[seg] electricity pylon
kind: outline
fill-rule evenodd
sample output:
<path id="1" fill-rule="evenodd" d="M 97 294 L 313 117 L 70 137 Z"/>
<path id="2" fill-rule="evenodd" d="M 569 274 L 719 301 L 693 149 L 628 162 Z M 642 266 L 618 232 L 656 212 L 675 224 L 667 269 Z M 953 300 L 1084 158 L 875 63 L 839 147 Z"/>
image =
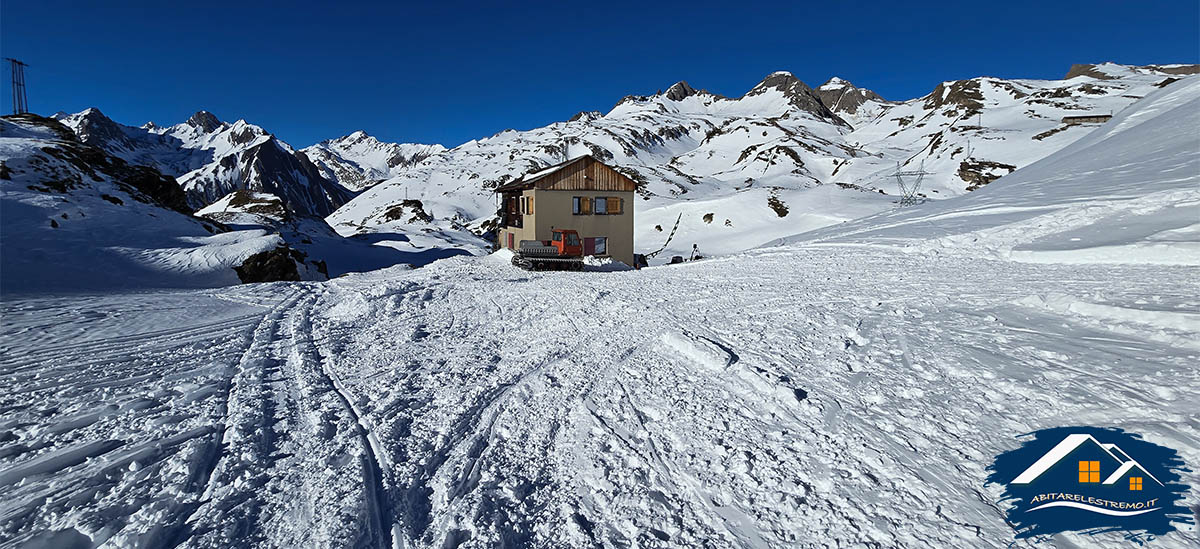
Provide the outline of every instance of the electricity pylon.
<path id="1" fill-rule="evenodd" d="M 11 70 L 12 92 L 12 106 L 13 114 L 22 114 L 28 112 L 28 106 L 26 98 L 26 90 L 24 73 L 24 69 L 28 65 L 16 59 L 10 58 L 5 58 L 10 64 Z"/>
<path id="2" fill-rule="evenodd" d="M 902 171 L 900 163 L 898 161 L 896 171 L 892 174 L 897 180 L 901 194 L 900 206 L 914 205 L 919 203 L 921 200 L 918 196 L 919 189 L 924 176 L 933 174 L 924 170 L 922 161 L 919 170 Z M 910 183 L 906 183 L 905 178 L 909 178 L 916 177 Z"/>

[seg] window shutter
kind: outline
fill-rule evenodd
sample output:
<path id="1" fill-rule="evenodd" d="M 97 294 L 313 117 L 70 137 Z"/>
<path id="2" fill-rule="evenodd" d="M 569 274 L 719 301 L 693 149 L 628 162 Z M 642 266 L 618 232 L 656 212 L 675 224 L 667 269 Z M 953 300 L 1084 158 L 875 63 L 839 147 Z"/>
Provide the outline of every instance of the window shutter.
<path id="1" fill-rule="evenodd" d="M 592 199 L 587 197 L 581 198 L 582 209 L 581 213 L 586 215 L 587 214 L 591 214 L 592 208 Z"/>
<path id="2" fill-rule="evenodd" d="M 534 199 L 531 195 L 528 199 L 528 213 L 532 215 L 533 213 L 534 215 Z"/>

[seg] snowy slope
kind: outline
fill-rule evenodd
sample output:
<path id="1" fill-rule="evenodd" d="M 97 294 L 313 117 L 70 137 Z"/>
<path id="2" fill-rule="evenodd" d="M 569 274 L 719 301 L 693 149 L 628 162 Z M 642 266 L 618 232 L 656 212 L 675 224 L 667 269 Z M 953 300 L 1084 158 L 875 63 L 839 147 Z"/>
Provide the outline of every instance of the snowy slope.
<path id="1" fill-rule="evenodd" d="M 1194 366 L 1196 327 L 1176 330 L 1173 344 L 1154 325 L 1097 321 L 1072 309 L 1030 308 L 1029 299 L 1064 292 L 1127 308 L 1196 310 L 1193 269 L 1154 266 L 1038 265 L 962 257 L 932 258 L 862 247 L 778 248 L 691 264 L 621 273 L 524 273 L 495 258 L 454 258 L 412 271 L 380 271 L 319 284 L 282 283 L 190 292 L 5 300 L 0 328 L 4 453 L 0 457 L 0 533 L 19 544 L 315 546 L 487 547 L 516 546 L 791 547 L 795 546 L 1010 547 L 1014 538 L 985 479 L 991 457 L 1016 446 L 1016 436 L 1037 429 L 1079 424 L 1124 427 L 1177 450 L 1188 464 L 1200 463 L 1199 432 L 1188 404 L 1200 398 L 1200 375 Z M 1099 536 L 1063 535 L 1057 543 L 1093 547 L 1126 547 L 1130 540 L 1113 532 Z M 1156 548 L 1194 547 L 1199 541 L 1194 525 L 1153 541 Z M 1200 480 L 1194 466 L 1182 481 L 1194 487 Z"/>
<path id="2" fill-rule="evenodd" d="M 954 200 L 938 201 L 893 211 L 780 242 L 854 242 L 897 245 L 933 253 L 972 253 L 1036 262 L 1113 262 L 1200 265 L 1200 133 L 1200 76 L 1189 76 L 1153 91 L 1087 135 L 1046 158 L 1021 169 L 976 192 Z"/>
<path id="3" fill-rule="evenodd" d="M 299 153 L 260 127 L 241 120 L 233 123 L 222 122 L 210 113 L 201 110 L 183 123 L 163 128 L 150 122 L 140 128 L 118 124 L 93 108 L 72 115 L 60 114 L 55 117 L 74 130 L 84 143 L 96 146 L 133 164 L 151 166 L 177 178 L 187 193 L 189 205 L 194 209 L 199 209 L 237 189 L 276 194 L 294 211 L 325 216 L 350 199 L 352 193 L 324 177 L 303 153 Z"/>
<path id="4" fill-rule="evenodd" d="M 393 176 L 431 156 L 441 153 L 446 149 L 440 145 L 432 145 L 405 143 L 400 144 L 382 142 L 362 131 L 358 131 L 343 137 L 325 141 L 301 150 L 315 164 L 326 178 L 336 182 L 353 191 L 360 191 Z"/>
<path id="5" fill-rule="evenodd" d="M 233 268 L 255 253 L 272 249 L 281 243 L 280 237 L 263 230 L 227 232 L 215 224 L 188 215 L 184 194 L 175 181 L 150 168 L 133 166 L 96 148 L 79 142 L 65 126 L 45 118 L 26 115 L 0 118 L 0 207 L 0 220 L 0 286 L 5 294 L 52 291 L 72 292 L 152 287 L 214 287 L 240 283 Z"/>
<path id="6" fill-rule="evenodd" d="M 628 96 L 607 113 L 581 113 L 569 121 L 527 131 L 507 130 L 489 138 L 472 141 L 404 169 L 361 195 L 327 218 L 331 225 L 345 234 L 398 224 L 384 213 L 405 200 L 419 200 L 437 227 L 485 229 L 498 210 L 490 189 L 517 176 L 586 153 L 617 167 L 642 184 L 636 208 L 636 249 L 648 252 L 661 246 L 681 212 L 680 229 L 665 253 L 686 255 L 694 243 L 713 254 L 744 250 L 778 237 L 891 208 L 900 190 L 892 174 L 898 168 L 930 172 L 922 181 L 922 195 L 936 199 L 961 195 L 1059 150 L 1094 130 L 1096 124 L 1065 125 L 1063 116 L 1117 112 L 1193 66 L 1138 67 L 1104 64 L 1062 81 L 1008 80 L 987 77 L 942 83 L 926 96 L 896 104 L 835 77 L 814 91 L 787 73 L 773 73 L 740 98 L 727 98 L 696 90 L 683 81 L 654 96 Z M 788 215 L 780 217 L 775 202 L 785 204 Z"/>

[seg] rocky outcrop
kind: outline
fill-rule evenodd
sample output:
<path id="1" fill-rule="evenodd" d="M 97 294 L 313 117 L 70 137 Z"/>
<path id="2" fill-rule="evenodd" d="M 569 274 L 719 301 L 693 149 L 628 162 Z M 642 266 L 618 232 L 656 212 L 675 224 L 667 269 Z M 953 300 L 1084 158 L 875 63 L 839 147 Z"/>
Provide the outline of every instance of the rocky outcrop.
<path id="1" fill-rule="evenodd" d="M 300 281 L 301 279 L 297 266 L 297 261 L 303 261 L 303 256 L 298 252 L 286 246 L 280 246 L 273 249 L 255 254 L 246 259 L 241 265 L 233 267 L 241 283 L 253 283 L 287 281 Z"/>
<path id="2" fill-rule="evenodd" d="M 836 77 L 834 77 L 813 91 L 826 107 L 835 113 L 855 114 L 864 103 L 871 101 L 884 103 L 888 102 L 871 90 L 858 88 L 849 82 Z"/>
<path id="3" fill-rule="evenodd" d="M 966 191 L 973 191 L 994 181 L 1016 170 L 1016 166 L 999 162 L 984 160 L 976 160 L 970 159 L 960 163 L 958 176 L 968 184 Z"/>
<path id="4" fill-rule="evenodd" d="M 686 81 L 681 81 L 669 87 L 663 95 L 667 99 L 675 101 L 679 101 L 696 94 L 699 92 L 691 87 Z"/>
<path id="5" fill-rule="evenodd" d="M 932 110 L 944 108 L 947 115 L 952 116 L 969 116 L 979 113 L 983 108 L 983 96 L 979 78 L 969 80 L 960 80 L 940 83 L 930 94 L 925 97 L 925 108 Z"/>
<path id="6" fill-rule="evenodd" d="M 586 122 L 590 122 L 603 117 L 603 113 L 596 111 L 581 111 L 570 118 L 567 122 L 575 122 L 579 121 Z"/>
<path id="7" fill-rule="evenodd" d="M 214 115 L 208 111 L 200 110 L 191 116 L 185 123 L 189 125 L 200 129 L 207 133 L 216 131 L 222 128 L 222 122 Z"/>
<path id="8" fill-rule="evenodd" d="M 765 93 L 770 90 L 779 90 L 788 101 L 790 105 L 798 109 L 812 114 L 819 118 L 839 125 L 848 126 L 848 124 L 829 109 L 811 88 L 787 71 L 779 71 L 769 75 L 742 97 L 751 97 Z"/>

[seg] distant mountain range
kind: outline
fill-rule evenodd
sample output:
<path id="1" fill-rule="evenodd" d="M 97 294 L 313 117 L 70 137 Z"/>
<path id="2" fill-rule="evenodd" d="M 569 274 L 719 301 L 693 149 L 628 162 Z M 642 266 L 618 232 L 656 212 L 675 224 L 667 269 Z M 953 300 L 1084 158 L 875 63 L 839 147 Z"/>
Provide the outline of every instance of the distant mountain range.
<path id="1" fill-rule="evenodd" d="M 149 123 L 137 128 L 113 122 L 96 109 L 54 116 L 77 134 L 80 140 L 134 165 L 147 165 L 178 179 L 190 208 L 198 211 L 240 190 L 277 195 L 288 212 L 323 218 L 340 233 L 483 232 L 493 224 L 497 207 L 491 189 L 520 175 L 587 153 L 640 182 L 636 232 L 640 247 L 656 245 L 679 218 L 679 248 L 700 242 L 712 253 L 738 251 L 776 238 L 893 207 L 899 192 L 896 171 L 920 172 L 921 197 L 948 198 L 968 192 L 1056 151 L 1091 132 L 1097 125 L 1065 123 L 1064 117 L 1083 114 L 1108 115 L 1124 109 L 1149 91 L 1199 70 L 1198 65 L 1127 66 L 1107 63 L 1073 66 L 1064 80 L 978 78 L 943 82 L 923 97 L 896 102 L 836 77 L 813 89 L 785 71 L 770 74 L 740 97 L 725 97 L 679 82 L 654 95 L 626 95 L 608 113 L 582 112 L 565 121 L 526 131 L 508 130 L 449 149 L 440 145 L 384 143 L 361 131 L 297 150 L 260 127 L 241 120 L 230 124 L 203 110 L 181 124 L 165 127 Z"/>

